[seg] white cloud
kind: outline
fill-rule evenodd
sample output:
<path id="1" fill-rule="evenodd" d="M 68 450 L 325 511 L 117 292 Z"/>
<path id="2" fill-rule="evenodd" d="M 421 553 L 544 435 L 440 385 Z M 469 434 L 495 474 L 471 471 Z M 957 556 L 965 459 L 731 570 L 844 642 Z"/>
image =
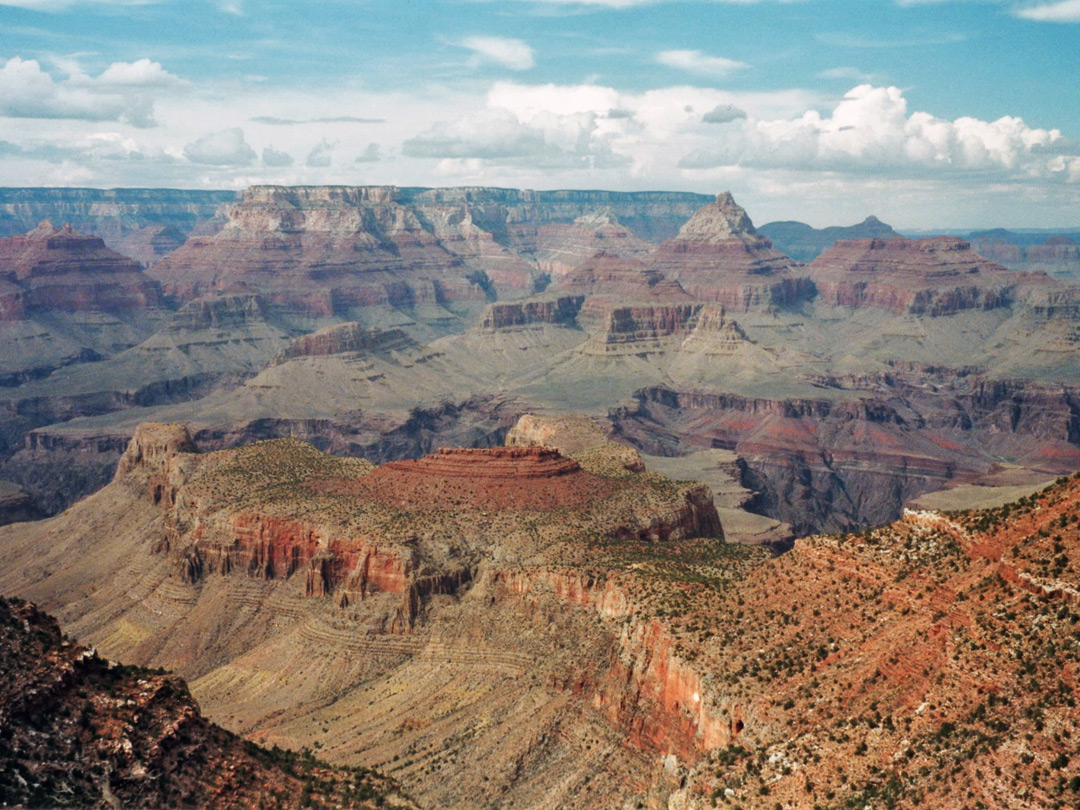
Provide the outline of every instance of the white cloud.
<path id="1" fill-rule="evenodd" d="M 723 57 L 709 56 L 697 50 L 668 50 L 657 53 L 653 59 L 656 63 L 697 74 L 716 77 L 722 77 L 738 70 L 749 68 L 749 64 Z"/>
<path id="2" fill-rule="evenodd" d="M 404 156 L 479 161 L 548 170 L 601 169 L 627 166 L 632 158 L 613 151 L 610 137 L 602 128 L 600 118 L 593 112 L 564 113 L 538 112 L 524 121 L 513 111 L 502 107 L 480 111 L 448 123 L 442 122 L 402 144 Z"/>
<path id="3" fill-rule="evenodd" d="M 162 64 L 143 58 L 131 63 L 124 63 L 120 62 L 112 63 L 96 80 L 100 86 L 113 87 L 164 88 L 184 86 L 186 83 L 174 75 L 163 69 Z"/>
<path id="4" fill-rule="evenodd" d="M 193 163 L 215 166 L 247 166 L 255 160 L 256 154 L 245 140 L 242 128 L 234 127 L 205 135 L 186 145 L 183 151 L 184 155 Z"/>
<path id="5" fill-rule="evenodd" d="M 718 105 L 704 115 L 702 118 L 703 123 L 716 124 L 721 124 L 728 123 L 747 118 L 747 113 L 740 108 L 730 104 Z"/>
<path id="6" fill-rule="evenodd" d="M 1050 22 L 1080 22 L 1080 0 L 1058 0 L 1060 1 L 1041 5 L 1016 9 L 1014 13 L 1021 18 L 1037 21 Z"/>
<path id="7" fill-rule="evenodd" d="M 262 153 L 262 161 L 266 166 L 273 167 L 284 167 L 292 165 L 294 161 L 291 155 L 285 152 L 274 149 L 271 145 L 263 148 Z"/>
<path id="8" fill-rule="evenodd" d="M 922 112 L 909 112 L 902 92 L 895 87 L 881 88 L 861 84 L 846 95 L 827 118 L 812 110 L 794 119 L 748 120 L 735 132 L 726 127 L 721 134 L 686 154 L 679 164 L 688 170 L 728 166 L 846 172 L 874 172 L 897 175 L 946 177 L 958 174 L 978 173 L 1005 178 L 1037 178 L 1070 182 L 1080 181 L 1074 163 L 1077 155 L 1061 154 L 1071 144 L 1059 131 L 1030 128 L 1020 118 L 1007 116 L 991 122 L 965 117 L 950 121 Z"/>
<path id="9" fill-rule="evenodd" d="M 306 165 L 313 168 L 325 168 L 330 166 L 332 162 L 332 154 L 335 144 L 329 142 L 324 139 L 312 149 L 307 158 Z"/>
<path id="10" fill-rule="evenodd" d="M 378 162 L 383 159 L 380 144 L 372 142 L 368 144 L 364 151 L 353 160 L 357 163 L 371 163 Z"/>
<path id="11" fill-rule="evenodd" d="M 518 71 L 534 68 L 535 62 L 532 48 L 521 40 L 501 37 L 471 36 L 461 41 L 460 46 L 474 52 L 469 62 L 475 66 L 487 63 L 495 64 Z"/>
<path id="12" fill-rule="evenodd" d="M 35 60 L 24 60 L 17 56 L 8 60 L 0 70 L 0 116 L 19 118 L 65 119 L 124 122 L 137 127 L 154 127 L 154 98 L 150 91 L 185 87 L 185 82 L 163 69 L 159 63 L 144 59 L 131 63 L 114 63 L 96 78 L 74 71 L 66 80 L 58 82 Z"/>

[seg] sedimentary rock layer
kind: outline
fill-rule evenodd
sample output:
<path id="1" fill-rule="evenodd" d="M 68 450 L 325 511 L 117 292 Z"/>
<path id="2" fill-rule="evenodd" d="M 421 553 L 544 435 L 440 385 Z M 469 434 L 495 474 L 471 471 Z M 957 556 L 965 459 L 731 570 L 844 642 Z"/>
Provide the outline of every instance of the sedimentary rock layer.
<path id="1" fill-rule="evenodd" d="M 773 248 L 769 240 L 756 232 L 744 209 L 737 205 L 729 193 L 723 193 L 711 204 L 699 210 L 681 229 L 677 236 L 663 243 L 648 259 L 647 265 L 670 279 L 677 280 L 686 291 L 699 300 L 719 303 L 734 312 L 789 306 L 812 297 L 813 287 L 798 263 Z"/>
<path id="2" fill-rule="evenodd" d="M 822 300 L 839 306 L 880 308 L 899 314 L 907 313 L 934 316 L 950 315 L 965 309 L 991 309 L 1007 306 L 1013 299 L 1021 279 L 1014 273 L 975 254 L 967 241 L 952 237 L 911 240 L 898 237 L 889 239 L 841 240 L 815 260 L 809 270 Z"/>
<path id="3" fill-rule="evenodd" d="M 46 220 L 25 235 L 0 238 L 0 316 L 5 320 L 22 320 L 37 312 L 122 312 L 160 307 L 161 301 L 158 285 L 143 274 L 137 263 L 107 248 L 101 238 L 77 233 L 68 223 L 59 229 Z"/>

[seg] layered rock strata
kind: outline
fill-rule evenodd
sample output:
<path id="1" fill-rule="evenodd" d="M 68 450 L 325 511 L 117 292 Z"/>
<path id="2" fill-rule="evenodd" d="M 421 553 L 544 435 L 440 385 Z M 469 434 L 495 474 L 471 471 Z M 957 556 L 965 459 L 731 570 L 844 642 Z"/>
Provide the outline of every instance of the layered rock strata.
<path id="1" fill-rule="evenodd" d="M 403 349 L 416 344 L 401 329 L 387 330 L 365 328 L 357 323 L 346 323 L 324 328 L 314 333 L 302 336 L 296 339 L 287 347 L 278 353 L 273 362 L 278 364 L 301 357 L 319 357 L 345 353 L 368 352 L 385 352 Z"/>
<path id="2" fill-rule="evenodd" d="M 142 273 L 137 263 L 107 248 L 101 238 L 77 233 L 68 223 L 59 229 L 46 220 L 28 234 L 0 239 L 0 279 L 5 284 L 0 289 L 0 310 L 5 320 L 21 320 L 36 312 L 124 312 L 160 307 L 161 301 L 158 285 Z"/>
<path id="3" fill-rule="evenodd" d="M 839 306 L 881 308 L 897 314 L 943 316 L 970 309 L 988 310 L 1007 306 L 1012 302 L 1020 280 L 1016 275 L 974 253 L 967 241 L 952 237 L 910 240 L 898 237 L 890 239 L 842 240 L 819 256 L 809 269 L 822 301 Z"/>
<path id="4" fill-rule="evenodd" d="M 677 236 L 663 243 L 647 261 L 649 267 L 678 282 L 691 295 L 700 300 L 719 303 L 732 312 L 742 312 L 792 306 L 813 296 L 813 286 L 798 263 L 773 248 L 769 240 L 757 233 L 745 210 L 736 204 L 730 193 L 723 193 L 711 204 L 699 210 L 680 230 Z"/>
<path id="5" fill-rule="evenodd" d="M 515 302 L 502 302 L 489 305 L 480 319 L 479 329 L 489 331 L 510 329 L 540 324 L 559 325 L 575 325 L 578 314 L 585 299 L 585 295 L 562 295 L 554 297 L 546 296 L 541 298 Z"/>

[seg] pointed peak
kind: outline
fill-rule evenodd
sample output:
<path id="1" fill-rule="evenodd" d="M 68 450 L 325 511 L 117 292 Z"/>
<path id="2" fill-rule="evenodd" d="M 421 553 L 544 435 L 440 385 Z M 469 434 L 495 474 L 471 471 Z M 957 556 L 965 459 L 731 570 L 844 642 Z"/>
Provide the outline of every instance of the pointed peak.
<path id="1" fill-rule="evenodd" d="M 764 238 L 758 236 L 752 222 L 744 209 L 737 204 L 729 190 L 717 195 L 714 202 L 697 211 L 680 229 L 679 238 L 708 243 L 726 241 L 731 239 L 756 240 Z"/>
<path id="2" fill-rule="evenodd" d="M 54 225 L 51 220 L 45 219 L 40 222 L 37 227 L 27 233 L 27 236 L 33 238 L 43 238 L 51 236 L 59 232 L 59 231 Z"/>

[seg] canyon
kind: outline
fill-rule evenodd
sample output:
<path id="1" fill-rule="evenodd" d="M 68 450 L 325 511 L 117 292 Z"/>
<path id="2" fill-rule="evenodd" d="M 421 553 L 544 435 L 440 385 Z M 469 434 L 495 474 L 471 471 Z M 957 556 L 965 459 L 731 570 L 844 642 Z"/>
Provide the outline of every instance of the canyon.
<path id="1" fill-rule="evenodd" d="M 680 474 L 716 483 L 716 468 L 703 452 L 736 454 L 722 475 L 745 509 L 804 531 L 851 529 L 895 519 L 914 497 L 946 486 L 1034 482 L 1072 470 L 1077 460 L 1077 400 L 1080 288 L 1042 274 L 1007 271 L 956 238 L 902 239 L 875 220 L 862 225 L 881 236 L 841 241 L 805 266 L 773 248 L 731 196 L 445 189 L 254 187 L 218 211 L 218 219 L 142 272 L 131 262 L 115 277 L 136 279 L 161 296 L 132 311 L 141 331 L 90 345 L 51 340 L 51 359 L 9 352 L 9 382 L 0 392 L 0 477 L 22 487 L 46 513 L 54 513 L 103 485 L 139 422 L 185 421 L 201 446 L 214 449 L 281 435 L 309 439 L 322 449 L 382 462 L 425 456 L 441 442 L 481 448 L 499 444 L 524 413 L 586 413 L 604 422 L 606 431 L 655 458 L 683 459 Z M 113 319 L 99 300 L 89 311 L 54 315 L 72 335 L 71 319 Z M 13 321 L 25 333 L 12 346 L 42 344 L 39 322 Z"/>
<path id="2" fill-rule="evenodd" d="M 248 807 L 308 783 L 323 803 L 380 801 L 420 807 L 697 810 L 708 807 L 1069 807 L 1077 800 L 1074 615 L 1080 455 L 1080 286 L 1047 273 L 1016 270 L 960 237 L 904 238 L 873 217 L 849 229 L 757 228 L 731 195 L 262 185 L 234 195 L 62 191 L 0 193 L 0 222 L 26 226 L 0 241 L 5 366 L 0 388 L 0 593 L 34 601 L 87 649 L 62 640 L 37 607 L 3 604 L 42 631 L 40 668 L 5 662 L 14 679 L 52 680 L 76 717 L 83 675 L 116 674 L 112 687 L 157 729 L 175 709 L 208 768 L 196 773 L 159 753 L 172 745 L 123 714 L 94 713 L 97 737 L 130 741 L 130 753 L 92 746 L 63 713 L 18 738 L 19 769 L 45 768 L 89 797 L 140 789 L 141 769 L 167 769 L 181 794 Z M 99 764 L 84 773 L 58 767 L 73 740 Z"/>
<path id="3" fill-rule="evenodd" d="M 1076 622 L 1080 477 L 1065 478 L 1003 507 L 954 513 L 907 511 L 899 521 L 874 530 L 801 538 L 781 557 L 725 541 L 710 492 L 699 484 L 675 483 L 647 471 L 632 449 L 608 441 L 594 419 L 531 415 L 514 426 L 506 449 L 446 450 L 425 459 L 383 465 L 326 455 L 297 440 L 272 440 L 231 450 L 200 452 L 184 425 L 142 424 L 109 485 L 54 519 L 0 528 L 0 590 L 32 598 L 102 654 L 179 671 L 211 719 L 261 744 L 311 748 L 334 764 L 387 769 L 422 806 L 637 806 L 691 810 L 722 804 L 953 806 L 1066 807 L 1077 792 L 1071 740 L 1079 732 L 1070 629 Z"/>

